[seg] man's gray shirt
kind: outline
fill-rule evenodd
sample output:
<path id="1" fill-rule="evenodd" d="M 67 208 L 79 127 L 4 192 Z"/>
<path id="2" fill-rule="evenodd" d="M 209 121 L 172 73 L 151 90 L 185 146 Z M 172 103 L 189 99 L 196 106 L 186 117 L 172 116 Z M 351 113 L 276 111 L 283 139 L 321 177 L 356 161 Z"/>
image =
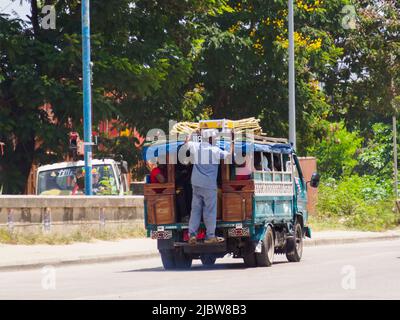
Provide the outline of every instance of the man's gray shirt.
<path id="1" fill-rule="evenodd" d="M 190 151 L 194 158 L 192 175 L 191 180 L 192 185 L 204 188 L 211 189 L 217 189 L 217 184 L 218 166 L 220 162 L 220 159 L 225 159 L 231 154 L 227 151 L 222 150 L 216 146 L 212 146 L 207 142 L 188 142 L 188 147 Z"/>

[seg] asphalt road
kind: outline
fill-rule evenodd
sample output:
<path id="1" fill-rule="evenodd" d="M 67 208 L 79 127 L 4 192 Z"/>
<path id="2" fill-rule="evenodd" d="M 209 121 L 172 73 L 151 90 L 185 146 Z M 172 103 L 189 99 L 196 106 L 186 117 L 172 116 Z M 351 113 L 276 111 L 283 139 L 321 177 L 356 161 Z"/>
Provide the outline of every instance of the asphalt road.
<path id="1" fill-rule="evenodd" d="M 68 266 L 62 267 L 10 272 L 0 272 L 0 299 L 400 299 L 400 240 L 386 241 L 329 246 L 309 247 L 304 248 L 303 260 L 299 263 L 288 263 L 285 257 L 280 255 L 275 256 L 275 264 L 270 268 L 245 268 L 241 259 L 226 258 L 217 260 L 217 264 L 213 268 L 205 269 L 197 259 L 190 271 L 164 271 L 158 258 L 123 262 Z"/>

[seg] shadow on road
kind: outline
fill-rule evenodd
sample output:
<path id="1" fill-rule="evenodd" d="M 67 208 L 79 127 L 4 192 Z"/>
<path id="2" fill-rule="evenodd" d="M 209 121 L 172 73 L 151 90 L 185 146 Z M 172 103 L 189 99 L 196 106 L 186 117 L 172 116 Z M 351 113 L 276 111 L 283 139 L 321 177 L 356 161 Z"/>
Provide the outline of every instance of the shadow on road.
<path id="1" fill-rule="evenodd" d="M 273 265 L 280 264 L 287 264 L 291 262 L 288 261 L 275 261 L 274 260 Z"/>
<path id="2" fill-rule="evenodd" d="M 238 270 L 243 269 L 241 270 L 250 269 L 255 269 L 253 268 L 246 268 L 246 266 L 242 263 L 218 263 L 212 266 L 195 265 L 190 268 L 191 269 L 183 270 L 166 270 L 162 267 L 143 268 L 124 271 L 121 271 L 121 273 L 138 272 L 183 272 L 200 271 L 205 272 L 203 271 L 225 270 Z M 273 265 L 278 264 L 283 264 L 290 263 L 287 261 L 277 261 L 273 263 Z M 260 269 L 262 268 L 258 268 L 256 269 Z"/>
<path id="3" fill-rule="evenodd" d="M 244 265 L 245 264 L 235 263 L 225 263 L 221 264 L 216 264 L 213 266 L 206 267 L 201 265 L 195 265 L 190 268 L 191 269 L 183 270 L 166 270 L 162 267 L 135 269 L 121 272 L 180 272 L 201 271 L 210 271 L 217 270 L 242 269 L 246 269 Z"/>

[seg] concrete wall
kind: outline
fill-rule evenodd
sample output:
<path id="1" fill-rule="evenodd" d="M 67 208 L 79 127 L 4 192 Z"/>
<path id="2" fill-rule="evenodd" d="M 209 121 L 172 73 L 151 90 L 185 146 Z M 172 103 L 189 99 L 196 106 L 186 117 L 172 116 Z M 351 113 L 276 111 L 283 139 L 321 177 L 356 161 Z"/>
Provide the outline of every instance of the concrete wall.
<path id="1" fill-rule="evenodd" d="M 81 196 L 0 196 L 0 228 L 7 228 L 14 231 L 28 231 L 35 232 L 41 230 L 64 233 L 84 227 L 99 227 L 109 228 L 124 225 L 134 225 L 143 226 L 144 210 L 143 196 L 95 196 L 91 197 Z"/>

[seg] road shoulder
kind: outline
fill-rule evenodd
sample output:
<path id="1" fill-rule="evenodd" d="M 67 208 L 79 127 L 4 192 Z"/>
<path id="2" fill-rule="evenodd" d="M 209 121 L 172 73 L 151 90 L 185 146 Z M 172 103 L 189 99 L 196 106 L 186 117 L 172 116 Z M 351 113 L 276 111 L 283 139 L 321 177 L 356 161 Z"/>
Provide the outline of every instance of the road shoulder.
<path id="1" fill-rule="evenodd" d="M 158 257 L 157 242 L 151 239 L 145 238 L 141 239 L 127 239 L 115 241 L 99 241 L 88 243 L 77 243 L 66 245 L 0 245 L 0 271 L 15 271 L 27 269 L 39 268 L 48 265 L 57 266 L 64 265 L 96 263 L 113 262 L 123 260 L 137 260 Z M 379 232 L 337 231 L 326 231 L 313 233 L 312 239 L 306 239 L 304 243 L 306 247 L 325 245 L 333 245 L 373 241 L 393 240 L 400 239 L 400 230 L 391 230 L 393 231 Z"/>

